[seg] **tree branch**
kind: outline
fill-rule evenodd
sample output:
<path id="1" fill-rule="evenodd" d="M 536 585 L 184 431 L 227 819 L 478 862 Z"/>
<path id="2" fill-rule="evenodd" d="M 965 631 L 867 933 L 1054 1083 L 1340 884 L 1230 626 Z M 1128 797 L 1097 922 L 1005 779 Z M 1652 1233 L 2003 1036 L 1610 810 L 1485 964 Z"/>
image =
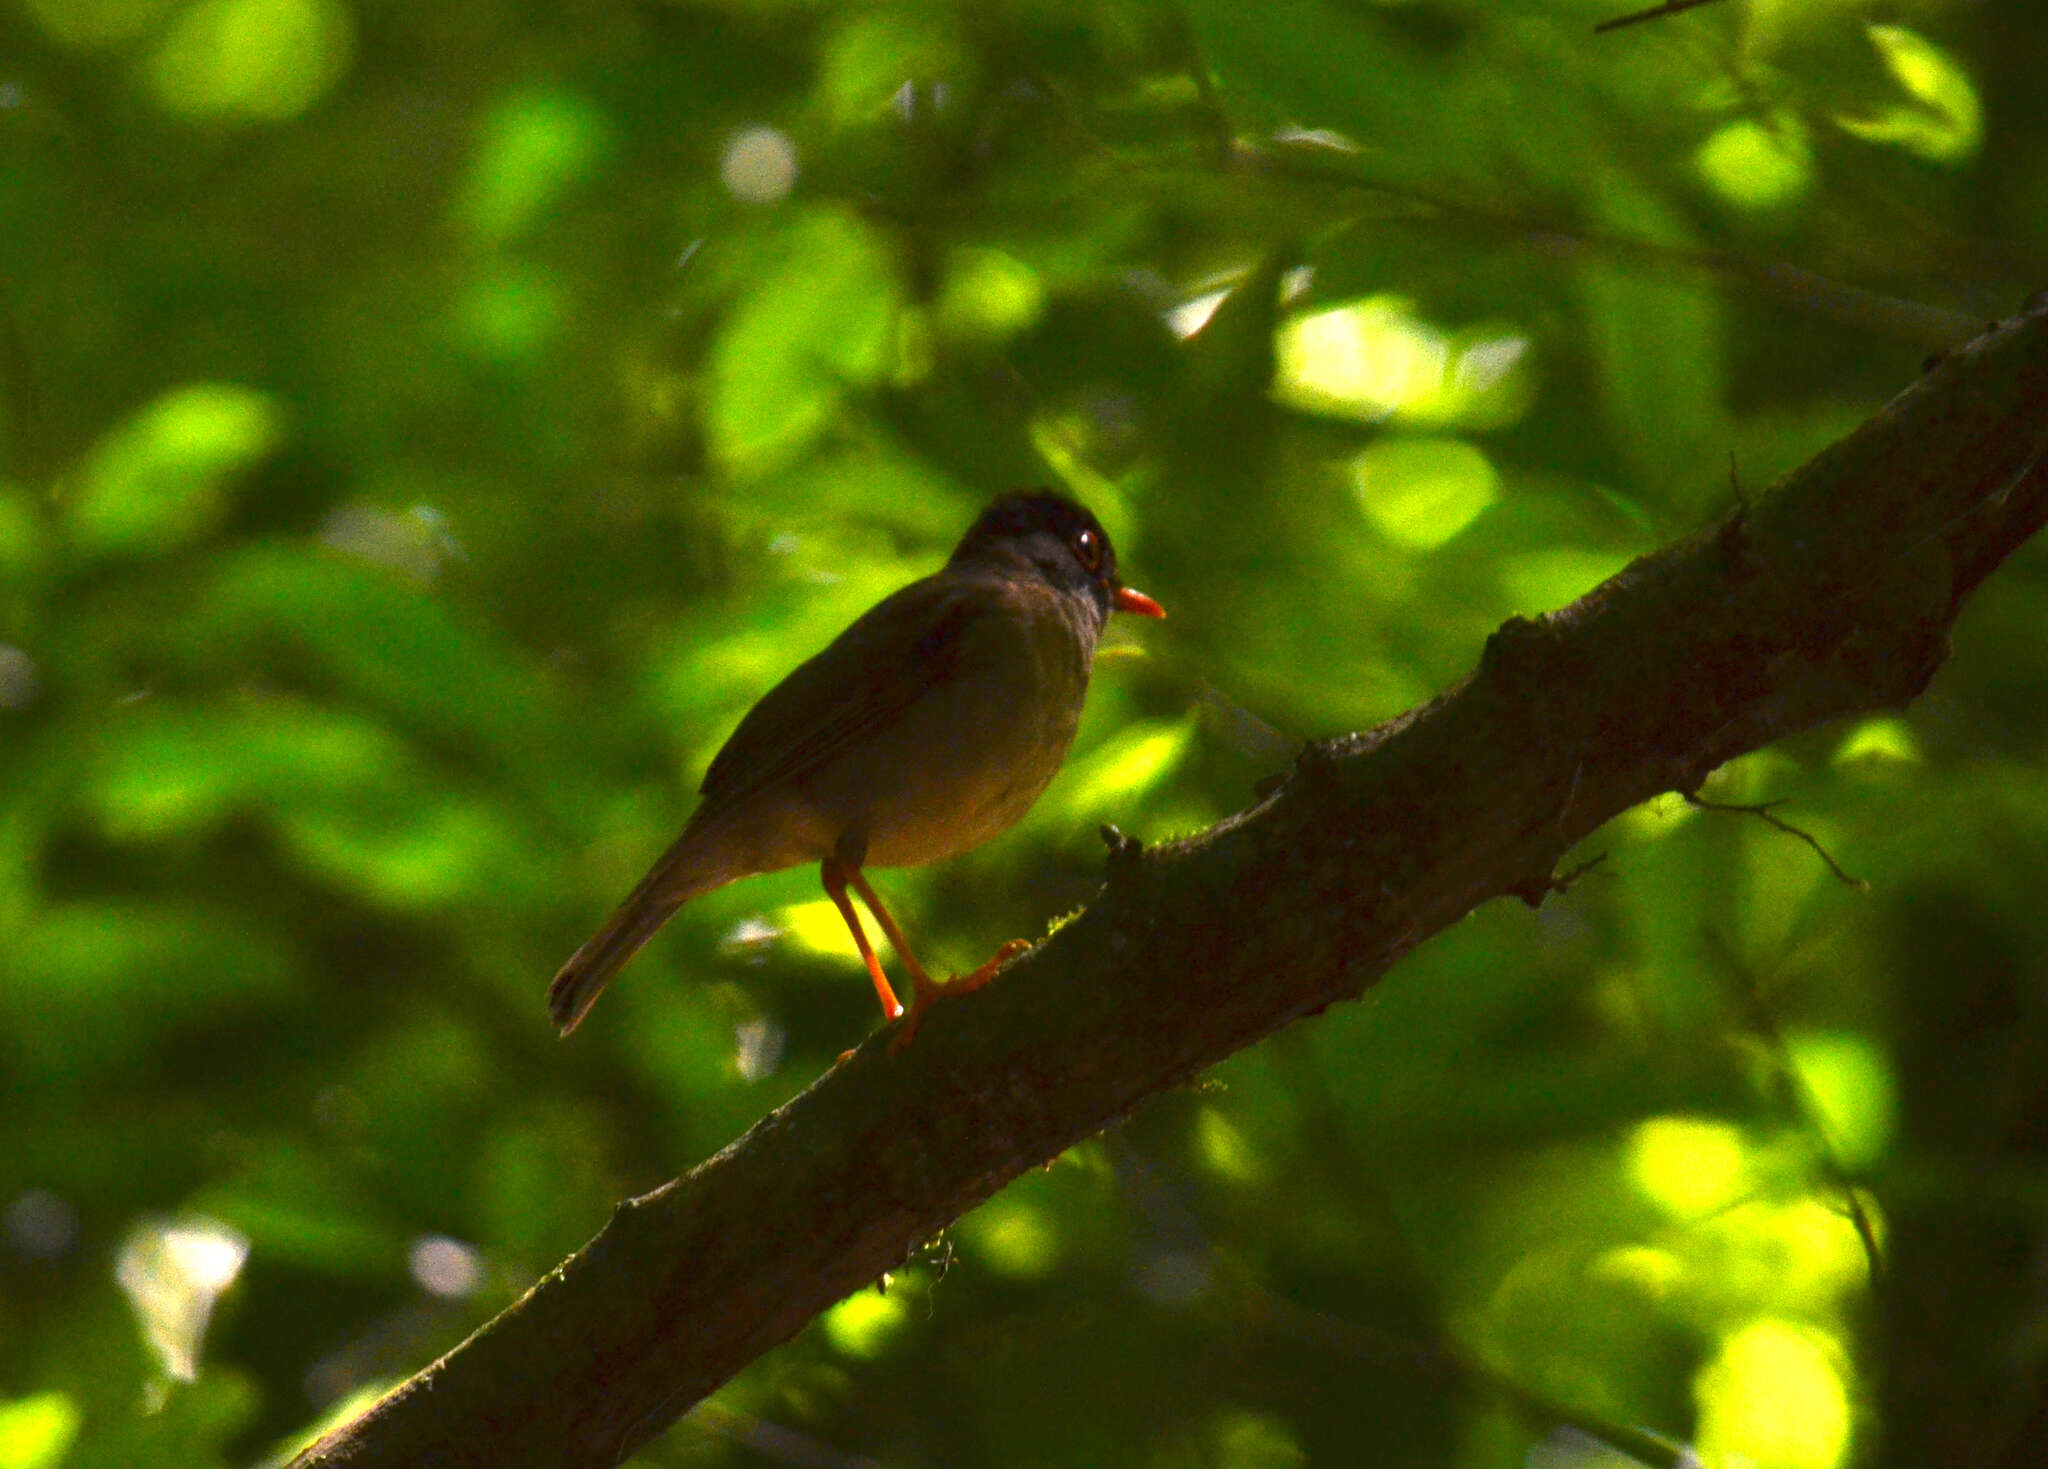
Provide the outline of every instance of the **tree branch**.
<path id="1" fill-rule="evenodd" d="M 1119 847 L 1098 901 L 981 992 L 952 1001 L 904 1055 L 889 1056 L 885 1032 L 709 1162 L 646 1196 L 625 1202 L 597 1238 L 471 1339 L 293 1461 L 300 1466 L 614 1465 L 736 1372 L 1001 1187 L 1258 1038 L 1368 988 L 1402 955 L 1492 897 L 1543 898 L 1560 855 L 1614 815 L 1663 791 L 1691 791 L 1728 759 L 1846 714 L 1908 703 L 1945 659 L 1949 629 L 1967 595 L 2048 518 L 2048 307 L 1985 333 L 1762 499 L 1707 531 L 1642 559 L 1568 608 L 1497 630 L 1467 681 L 1377 730 L 1310 747 L 1271 795 L 1198 837 L 1153 850 Z"/>

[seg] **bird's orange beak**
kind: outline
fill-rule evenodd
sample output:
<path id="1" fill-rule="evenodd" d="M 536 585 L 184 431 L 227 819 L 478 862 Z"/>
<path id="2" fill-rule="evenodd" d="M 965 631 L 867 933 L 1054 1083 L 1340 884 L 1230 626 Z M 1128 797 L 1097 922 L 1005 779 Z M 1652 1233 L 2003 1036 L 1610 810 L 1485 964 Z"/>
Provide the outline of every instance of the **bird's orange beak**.
<path id="1" fill-rule="evenodd" d="M 1115 610 L 1152 618 L 1164 618 L 1166 614 L 1164 609 L 1156 600 L 1137 590 L 1126 587 L 1118 587 L 1113 594 L 1112 600 Z"/>

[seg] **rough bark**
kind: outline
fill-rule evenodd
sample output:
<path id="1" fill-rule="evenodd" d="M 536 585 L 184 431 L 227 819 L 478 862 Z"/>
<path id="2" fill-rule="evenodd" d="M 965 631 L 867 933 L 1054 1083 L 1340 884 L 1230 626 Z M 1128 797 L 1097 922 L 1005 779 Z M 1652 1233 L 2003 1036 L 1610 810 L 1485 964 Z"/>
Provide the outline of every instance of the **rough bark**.
<path id="1" fill-rule="evenodd" d="M 1690 791 L 1728 759 L 1844 715 L 1906 704 L 1944 661 L 1949 631 L 1966 597 L 2048 518 L 2048 309 L 1982 335 L 1755 503 L 1706 531 L 1642 559 L 1567 609 L 1499 629 L 1465 682 L 1384 727 L 1310 748 L 1271 795 L 1200 836 L 1162 848 L 1114 850 L 1100 899 L 980 993 L 949 1003 L 905 1054 L 889 1055 L 885 1032 L 697 1170 L 621 1207 L 598 1237 L 472 1338 L 293 1461 L 300 1466 L 610 1466 L 826 1307 L 901 1263 L 916 1246 L 1014 1178 L 1281 1026 L 1364 991 L 1404 954 L 1491 897 L 1543 898 L 1560 855 L 1618 812 L 1665 791 Z"/>

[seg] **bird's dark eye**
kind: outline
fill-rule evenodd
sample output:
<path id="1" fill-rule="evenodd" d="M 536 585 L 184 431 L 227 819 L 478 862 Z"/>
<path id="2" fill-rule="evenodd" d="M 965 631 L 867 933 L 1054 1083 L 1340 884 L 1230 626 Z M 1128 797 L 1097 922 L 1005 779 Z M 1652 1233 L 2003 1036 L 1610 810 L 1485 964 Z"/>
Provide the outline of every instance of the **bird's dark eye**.
<path id="1" fill-rule="evenodd" d="M 1091 575 L 1099 571 L 1102 561 L 1102 551 L 1101 538 L 1092 530 L 1083 529 L 1076 534 L 1073 541 L 1073 549 L 1084 570 Z"/>

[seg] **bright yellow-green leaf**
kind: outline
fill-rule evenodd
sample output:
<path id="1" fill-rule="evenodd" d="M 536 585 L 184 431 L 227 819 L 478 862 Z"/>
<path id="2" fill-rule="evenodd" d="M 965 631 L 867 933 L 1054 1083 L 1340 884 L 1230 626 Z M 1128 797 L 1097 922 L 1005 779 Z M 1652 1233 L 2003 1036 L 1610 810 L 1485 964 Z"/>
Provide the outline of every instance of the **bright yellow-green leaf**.
<path id="1" fill-rule="evenodd" d="M 148 63 L 147 76 L 155 95 L 168 110 L 189 115 L 280 122 L 297 117 L 319 100 L 345 75 L 353 54 L 354 25 L 351 11 L 338 0 L 195 0 L 180 12 Z"/>
<path id="2" fill-rule="evenodd" d="M 1191 744 L 1196 725 L 1192 716 L 1175 722 L 1141 722 L 1122 729 L 1101 746 L 1075 762 L 1059 783 L 1059 807 L 1072 821 L 1110 813 L 1150 791 L 1177 764 Z"/>
<path id="3" fill-rule="evenodd" d="M 1035 272 L 1012 256 L 995 249 L 962 249 L 951 255 L 938 310 L 939 325 L 948 336 L 970 340 L 1002 340 L 1033 325 L 1043 308 L 1044 290 Z"/>
<path id="4" fill-rule="evenodd" d="M 47 1392 L 0 1403 L 0 1469 L 55 1469 L 66 1456 L 82 1424 L 81 1409 L 66 1393 Z"/>
<path id="5" fill-rule="evenodd" d="M 1270 1173 L 1264 1161 L 1250 1141 L 1222 1112 L 1213 1107 L 1205 1107 L 1198 1116 L 1194 1137 L 1197 1153 L 1206 1167 L 1217 1176 L 1233 1183 L 1244 1185 L 1262 1181 Z"/>
<path id="6" fill-rule="evenodd" d="M 1982 104 L 1967 72 L 1949 53 L 1917 32 L 1898 24 L 1867 24 L 1866 32 L 1908 100 L 1884 107 L 1873 116 L 1837 116 L 1837 124 L 1852 135 L 1872 142 L 1889 143 L 1935 163 L 1958 163 L 1974 155 L 1982 141 Z"/>
<path id="7" fill-rule="evenodd" d="M 785 906 L 777 911 L 776 921 L 786 942 L 813 953 L 850 957 L 856 954 L 846 922 L 830 898 L 822 898 Z M 890 903 L 893 914 L 897 904 Z"/>
<path id="8" fill-rule="evenodd" d="M 1460 439 L 1388 437 L 1373 443 L 1351 462 L 1353 487 L 1366 514 L 1383 534 L 1406 549 L 1426 552 L 1448 542 L 1480 515 L 1498 496 L 1499 476 L 1483 451 Z"/>
<path id="9" fill-rule="evenodd" d="M 1533 551 L 1506 559 L 1501 569 L 1502 580 L 1511 608 L 1519 614 L 1530 615 L 1551 611 L 1575 600 L 1624 568 L 1633 557 L 1627 552 L 1565 547 L 1548 551 Z"/>
<path id="10" fill-rule="evenodd" d="M 886 378 L 894 362 L 895 323 L 902 295 L 890 257 L 872 230 L 850 212 L 818 210 L 804 214 L 791 228 L 753 286 L 735 308 L 711 352 L 712 397 L 708 429 L 716 453 L 737 474 L 752 476 L 790 462 L 824 433 L 847 387 L 873 384 Z"/>
<path id="11" fill-rule="evenodd" d="M 1734 1202 L 1749 1186 L 1748 1148 L 1740 1128 L 1710 1118 L 1674 1117 L 1653 1118 L 1635 1127 L 1628 1149 L 1629 1170 L 1642 1193 L 1677 1218 L 1695 1218 Z"/>
<path id="12" fill-rule="evenodd" d="M 1787 1041 L 1792 1060 L 1819 1115 L 1818 1120 L 1837 1159 L 1851 1171 L 1864 1170 L 1882 1158 L 1893 1136 L 1897 1108 L 1896 1089 L 1889 1060 L 1869 1038 L 1849 1032 L 1805 1032 L 1793 1036 Z"/>
<path id="13" fill-rule="evenodd" d="M 1823 1334 L 1790 1321 L 1767 1318 L 1740 1327 L 1724 1340 L 1714 1360 L 1701 1372 L 1695 1386 L 1699 1404 L 1698 1446 L 1706 1462 L 1743 1462 L 1761 1469 L 1834 1469 L 1843 1462 L 1849 1444 L 1850 1414 L 1839 1344 Z"/>
<path id="14" fill-rule="evenodd" d="M 1849 731 L 1835 752 L 1834 763 L 1839 766 L 1895 764 L 1900 765 L 1919 764 L 1922 758 L 1918 739 L 1909 722 L 1894 716 L 1878 716 L 1860 722 Z"/>
<path id="15" fill-rule="evenodd" d="M 1493 427 L 1515 420 L 1525 408 L 1532 390 L 1527 371 L 1528 340 L 1513 331 L 1477 329 L 1453 333 L 1420 319 L 1409 301 L 1382 295 L 1290 318 L 1281 326 L 1276 343 L 1274 393 L 1280 402 L 1301 411 L 1372 422 L 1390 419 L 1420 425 Z"/>
<path id="16" fill-rule="evenodd" d="M 150 553 L 182 544 L 208 532 L 224 511 L 232 478 L 275 450 L 283 439 L 282 413 L 269 397 L 252 389 L 229 383 L 202 383 L 173 390 L 127 420 L 97 444 L 81 472 L 78 490 L 68 506 L 67 527 L 75 544 L 92 552 Z"/>
<path id="17" fill-rule="evenodd" d="M 867 1358 L 878 1356 L 909 1321 L 908 1291 L 899 1287 L 886 1293 L 876 1289 L 865 1289 L 839 1303 L 824 1314 L 821 1324 L 828 1340 L 842 1353 L 850 1357 Z"/>
<path id="18" fill-rule="evenodd" d="M 1702 144 L 1695 156 L 1695 166 L 1708 185 L 1727 200 L 1745 209 L 1768 210 L 1794 203 L 1809 191 L 1814 177 L 1811 152 L 1804 127 L 1793 113 L 1778 113 L 1767 124 L 1749 117 L 1724 125 Z"/>

